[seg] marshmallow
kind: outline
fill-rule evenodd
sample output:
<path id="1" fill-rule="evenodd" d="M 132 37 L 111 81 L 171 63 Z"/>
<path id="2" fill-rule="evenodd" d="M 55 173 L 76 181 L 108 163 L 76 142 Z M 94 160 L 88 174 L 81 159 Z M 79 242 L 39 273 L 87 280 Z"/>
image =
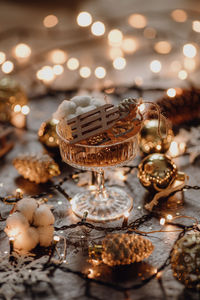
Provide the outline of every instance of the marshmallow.
<path id="1" fill-rule="evenodd" d="M 37 204 L 36 200 L 32 198 L 24 198 L 17 202 L 15 210 L 19 212 L 27 219 L 29 223 L 32 223 L 33 217 L 33 215 L 38 205 Z"/>
<path id="2" fill-rule="evenodd" d="M 77 106 L 85 107 L 89 105 L 90 105 L 91 99 L 91 97 L 89 96 L 76 96 L 72 98 L 71 101 L 73 101 L 76 105 Z"/>
<path id="3" fill-rule="evenodd" d="M 91 105 L 90 106 L 84 107 L 78 107 L 76 111 L 77 116 L 78 115 L 89 112 L 90 111 L 97 108 L 95 107 L 97 106 Z"/>
<path id="4" fill-rule="evenodd" d="M 54 224 L 55 220 L 54 216 L 51 211 L 49 207 L 44 204 L 42 204 L 36 209 L 33 218 L 33 225 L 38 226 L 47 226 L 49 225 Z"/>
<path id="5" fill-rule="evenodd" d="M 58 119 L 58 120 L 64 118 L 65 118 L 70 114 L 71 114 L 75 113 L 76 109 L 76 104 L 74 102 L 70 101 L 64 100 L 59 106 L 57 110 L 53 115 L 53 118 Z"/>
<path id="6" fill-rule="evenodd" d="M 94 105 L 95 107 L 99 107 L 105 104 L 105 101 L 99 100 L 101 99 L 92 98 L 91 101 L 91 105 Z"/>

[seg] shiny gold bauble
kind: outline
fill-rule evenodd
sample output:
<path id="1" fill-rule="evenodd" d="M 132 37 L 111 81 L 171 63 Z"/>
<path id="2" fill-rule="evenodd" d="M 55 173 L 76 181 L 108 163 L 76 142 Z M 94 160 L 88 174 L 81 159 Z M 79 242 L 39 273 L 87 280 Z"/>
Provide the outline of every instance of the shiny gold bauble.
<path id="1" fill-rule="evenodd" d="M 58 148 L 58 137 L 56 131 L 56 126 L 57 122 L 53 119 L 42 123 L 38 132 L 39 141 L 45 146 L 48 148 L 54 149 Z"/>
<path id="2" fill-rule="evenodd" d="M 189 233 L 184 236 L 177 241 L 174 246 L 171 256 L 171 265 L 173 272 L 174 277 L 178 280 L 182 282 L 187 288 L 197 289 L 199 292 L 200 288 L 200 232 L 192 232 L 194 233 Z"/>
<path id="3" fill-rule="evenodd" d="M 155 154 L 151 154 L 143 159 L 138 168 L 138 176 L 140 181 L 143 186 L 149 190 L 159 191 L 166 188 L 171 185 L 176 178 L 178 173 L 177 172 L 177 168 L 174 162 L 167 156 L 163 154 L 159 153 L 153 153 Z"/>
<path id="4" fill-rule="evenodd" d="M 17 81 L 9 77 L 5 77 L 0 80 L 0 121 L 3 122 L 9 122 L 16 127 L 21 128 L 25 127 L 26 123 L 26 112 L 24 115 L 22 107 L 25 105 L 27 105 L 28 99 L 24 91 Z"/>
<path id="5" fill-rule="evenodd" d="M 171 128 L 167 128 L 165 121 L 161 119 L 160 124 L 160 132 L 163 138 L 160 137 L 158 133 L 158 123 L 159 125 L 158 119 L 152 119 L 150 120 L 145 120 L 144 123 L 143 127 L 140 133 L 140 147 L 141 151 L 145 154 L 156 153 L 165 153 L 169 148 L 173 138 L 173 132 Z"/>

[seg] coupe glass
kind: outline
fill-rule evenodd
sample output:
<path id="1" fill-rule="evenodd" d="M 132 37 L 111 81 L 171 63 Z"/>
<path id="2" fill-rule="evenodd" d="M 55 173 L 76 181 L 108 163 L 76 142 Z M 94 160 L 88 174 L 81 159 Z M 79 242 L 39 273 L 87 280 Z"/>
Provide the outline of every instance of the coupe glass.
<path id="1" fill-rule="evenodd" d="M 138 147 L 138 134 L 132 136 L 119 142 L 100 145 L 90 145 L 79 143 L 70 144 L 68 139 L 67 141 L 66 134 L 67 130 L 65 121 L 60 121 L 57 127 L 57 132 L 59 139 L 59 143 L 60 151 L 63 161 L 76 168 L 84 170 L 94 171 L 96 182 L 93 189 L 89 188 L 83 192 L 75 194 L 71 201 L 72 211 L 78 216 L 82 218 L 85 212 L 88 211 L 87 219 L 98 222 L 109 221 L 119 218 L 131 210 L 133 201 L 131 197 L 122 189 L 114 186 L 112 187 L 105 187 L 104 182 L 104 171 L 106 168 L 122 166 L 123 164 L 127 163 L 135 158 Z"/>

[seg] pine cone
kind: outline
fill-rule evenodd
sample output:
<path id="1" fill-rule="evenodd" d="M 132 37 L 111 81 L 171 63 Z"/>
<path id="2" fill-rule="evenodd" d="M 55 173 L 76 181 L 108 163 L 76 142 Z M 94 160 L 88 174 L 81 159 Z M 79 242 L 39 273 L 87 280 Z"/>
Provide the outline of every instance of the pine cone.
<path id="1" fill-rule="evenodd" d="M 153 244 L 148 240 L 139 235 L 131 234 L 133 235 L 125 234 L 119 234 L 110 234 L 105 237 L 102 244 L 103 248 L 102 259 L 104 263 L 110 266 L 123 265 L 130 264 L 135 262 L 139 262 L 148 257 L 152 252 L 154 248 Z"/>
<path id="2" fill-rule="evenodd" d="M 178 240 L 174 246 L 171 257 L 171 264 L 173 272 L 174 277 L 180 281 L 188 288 L 195 288 L 200 291 L 200 232 L 193 232 L 195 233 L 185 235 L 185 236 Z"/>
<path id="3" fill-rule="evenodd" d="M 30 155 L 28 154 L 21 154 L 21 155 L 14 159 L 13 164 L 19 173 L 21 175 L 25 178 L 35 182 L 38 183 L 42 183 L 47 182 L 50 178 L 54 176 L 58 176 L 60 173 L 59 167 L 49 155 L 45 154 Z"/>
<path id="4" fill-rule="evenodd" d="M 171 98 L 166 95 L 160 99 L 157 100 L 157 104 L 161 107 L 161 111 L 165 116 L 171 120 L 172 124 L 176 126 L 191 121 L 200 117 L 200 89 L 192 88 L 190 89 L 184 89 L 179 92 L 179 89 L 177 92 L 175 97 Z"/>

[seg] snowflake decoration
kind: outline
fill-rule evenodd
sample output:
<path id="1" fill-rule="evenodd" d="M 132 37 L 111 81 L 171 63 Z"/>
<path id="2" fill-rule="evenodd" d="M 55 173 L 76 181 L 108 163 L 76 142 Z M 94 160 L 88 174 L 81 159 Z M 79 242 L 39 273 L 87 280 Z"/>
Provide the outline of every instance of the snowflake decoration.
<path id="1" fill-rule="evenodd" d="M 44 256 L 38 259 L 34 259 L 33 257 L 24 256 L 20 256 L 13 252 L 13 257 L 15 262 L 11 263 L 9 260 L 9 256 L 0 256 L 0 296 L 3 296 L 7 300 L 11 300 L 15 296 L 20 294 L 26 291 L 26 285 L 30 286 L 40 282 L 44 282 L 49 283 L 50 281 L 49 275 L 50 271 L 49 269 L 44 269 L 44 265 L 47 261 L 48 258 Z"/>

